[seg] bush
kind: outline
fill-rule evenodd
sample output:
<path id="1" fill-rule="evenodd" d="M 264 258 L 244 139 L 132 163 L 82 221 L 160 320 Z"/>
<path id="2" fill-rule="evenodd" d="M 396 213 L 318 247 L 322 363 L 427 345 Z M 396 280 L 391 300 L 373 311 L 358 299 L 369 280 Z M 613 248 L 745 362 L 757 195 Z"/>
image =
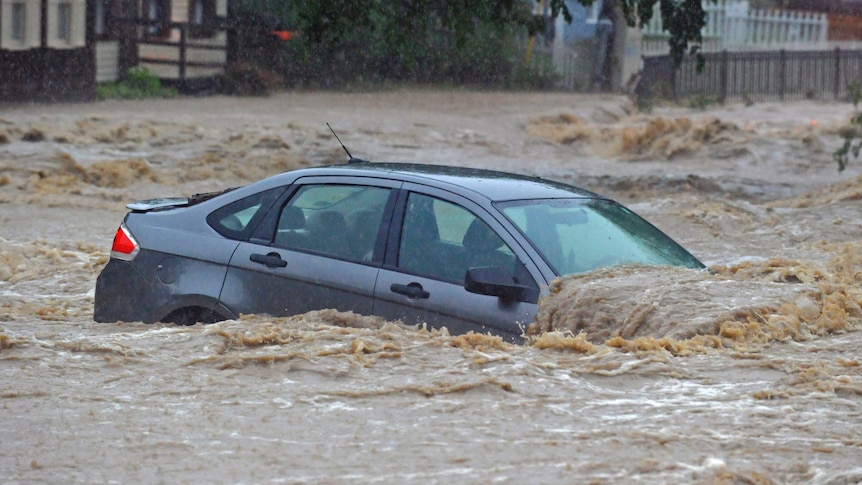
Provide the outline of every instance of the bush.
<path id="1" fill-rule="evenodd" d="M 125 79 L 119 82 L 102 83 L 96 87 L 96 97 L 101 100 L 108 99 L 133 99 L 166 98 L 176 97 L 177 93 L 176 89 L 169 87 L 163 87 L 157 77 L 145 68 L 135 67 L 128 70 Z"/>
<path id="2" fill-rule="evenodd" d="M 846 167 L 851 153 L 854 158 L 858 158 L 859 154 L 862 149 L 862 113 L 858 108 L 860 101 L 862 101 L 862 80 L 858 80 L 848 85 L 848 90 L 850 98 L 854 106 L 855 113 L 851 118 L 849 125 L 841 130 L 840 134 L 844 140 L 843 146 L 833 153 L 833 158 L 837 162 L 839 171 L 843 171 Z"/>

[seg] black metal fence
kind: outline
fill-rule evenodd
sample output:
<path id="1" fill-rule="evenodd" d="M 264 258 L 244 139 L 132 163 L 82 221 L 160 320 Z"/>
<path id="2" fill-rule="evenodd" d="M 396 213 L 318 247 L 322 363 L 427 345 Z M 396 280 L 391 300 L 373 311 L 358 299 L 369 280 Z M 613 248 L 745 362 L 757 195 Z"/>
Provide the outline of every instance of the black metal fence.
<path id="1" fill-rule="evenodd" d="M 696 57 L 687 56 L 679 67 L 675 68 L 669 56 L 645 57 L 642 77 L 637 88 L 637 95 L 678 99 L 700 96 L 713 97 L 722 102 L 729 100 L 766 101 L 804 99 L 842 99 L 846 97 L 848 85 L 856 81 L 862 81 L 862 50 L 843 50 L 836 48 L 832 50 L 808 51 L 720 52 L 703 54 L 705 61 L 704 69 L 698 73 Z"/>

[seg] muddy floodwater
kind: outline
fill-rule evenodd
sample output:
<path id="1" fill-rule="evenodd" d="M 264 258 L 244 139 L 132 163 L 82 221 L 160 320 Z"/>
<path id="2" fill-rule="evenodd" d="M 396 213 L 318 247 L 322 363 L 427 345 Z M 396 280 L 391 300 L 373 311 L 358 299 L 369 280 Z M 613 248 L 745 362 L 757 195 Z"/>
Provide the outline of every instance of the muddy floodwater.
<path id="1" fill-rule="evenodd" d="M 0 107 L 0 483 L 539 483 L 862 484 L 862 161 L 855 160 L 840 174 L 831 156 L 853 111 L 850 103 L 805 102 L 717 106 L 704 111 L 668 106 L 639 114 L 625 97 L 417 90 L 377 93 L 284 93 L 265 98 L 213 98 Z M 706 263 L 712 271 L 621 266 L 562 278 L 551 285 L 523 345 L 508 344 L 495 337 L 406 326 L 369 316 L 326 310 L 285 318 L 252 315 L 207 326 L 93 322 L 94 280 L 109 257 L 111 241 L 129 201 L 223 189 L 294 168 L 341 162 L 347 158 L 325 125 L 328 121 L 354 155 L 374 161 L 439 163 L 507 170 L 560 180 L 613 196 L 657 225 Z"/>

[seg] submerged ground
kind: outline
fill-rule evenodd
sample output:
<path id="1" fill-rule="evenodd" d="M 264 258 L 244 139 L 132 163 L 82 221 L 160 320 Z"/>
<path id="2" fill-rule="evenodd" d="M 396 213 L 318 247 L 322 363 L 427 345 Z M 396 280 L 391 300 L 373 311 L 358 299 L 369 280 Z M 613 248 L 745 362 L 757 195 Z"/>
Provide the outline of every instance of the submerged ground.
<path id="1" fill-rule="evenodd" d="M 0 480 L 5 482 L 432 483 L 859 483 L 862 479 L 862 370 L 858 359 L 862 335 L 862 162 L 855 161 L 841 174 L 830 157 L 853 110 L 849 103 L 808 102 L 724 106 L 702 111 L 670 106 L 639 114 L 625 98 L 558 94 L 419 91 L 370 93 L 285 93 L 266 98 L 201 98 L 132 102 L 0 107 Z M 714 269 L 711 274 L 661 269 L 621 268 L 566 278 L 554 285 L 523 347 L 483 336 L 456 336 L 329 310 L 279 320 L 257 315 L 203 327 L 92 322 L 94 280 L 108 256 L 113 235 L 130 200 L 194 193 L 239 185 L 295 167 L 342 162 L 346 157 L 324 123 L 330 122 L 354 155 L 375 161 L 440 163 L 501 169 L 562 180 L 613 196 L 655 223 Z"/>

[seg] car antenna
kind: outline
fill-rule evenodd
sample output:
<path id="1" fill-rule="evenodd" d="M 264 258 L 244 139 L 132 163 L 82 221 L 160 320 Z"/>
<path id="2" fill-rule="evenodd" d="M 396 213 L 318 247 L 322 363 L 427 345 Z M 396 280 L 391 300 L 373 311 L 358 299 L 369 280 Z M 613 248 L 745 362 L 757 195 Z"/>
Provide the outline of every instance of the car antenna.
<path id="1" fill-rule="evenodd" d="M 357 163 L 368 163 L 368 161 L 363 159 L 354 158 L 347 148 L 340 139 L 334 130 L 327 121 L 326 126 L 328 127 L 342 147 L 348 156 L 348 164 Z"/>

